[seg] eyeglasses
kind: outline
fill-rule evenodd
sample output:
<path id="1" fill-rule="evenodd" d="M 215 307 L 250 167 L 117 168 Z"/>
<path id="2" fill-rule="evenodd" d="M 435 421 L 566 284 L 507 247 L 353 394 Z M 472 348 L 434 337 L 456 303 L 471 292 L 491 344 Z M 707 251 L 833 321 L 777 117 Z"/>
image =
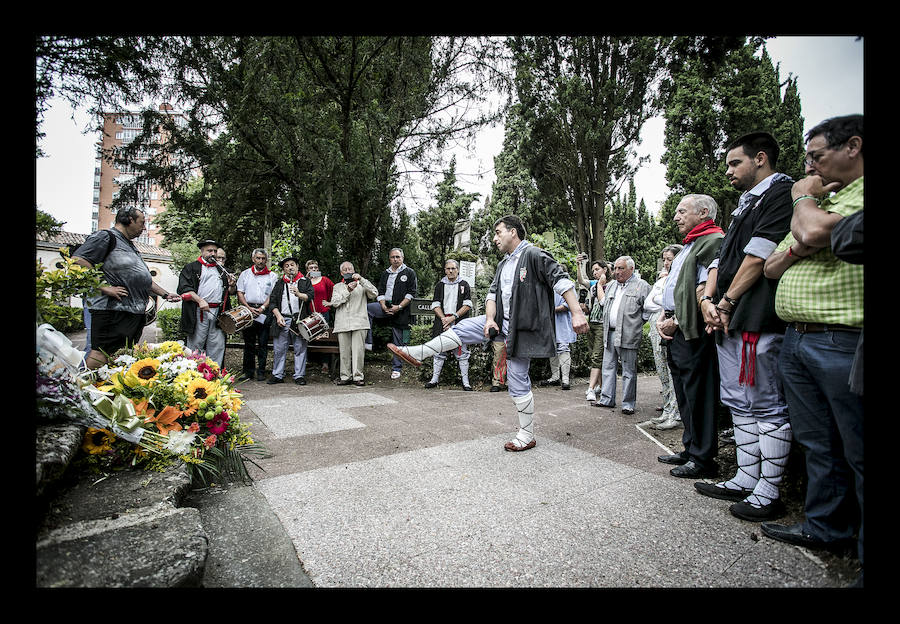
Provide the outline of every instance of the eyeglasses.
<path id="1" fill-rule="evenodd" d="M 825 147 L 810 153 L 804 158 L 803 164 L 808 167 L 812 166 L 818 163 L 825 151 L 830 149 L 829 147 Z"/>

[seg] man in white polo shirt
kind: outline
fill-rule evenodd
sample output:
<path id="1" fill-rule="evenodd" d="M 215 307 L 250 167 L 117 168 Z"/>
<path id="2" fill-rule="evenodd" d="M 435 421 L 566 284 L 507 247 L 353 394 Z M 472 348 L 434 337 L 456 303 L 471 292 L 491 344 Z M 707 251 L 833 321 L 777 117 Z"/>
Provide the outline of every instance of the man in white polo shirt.
<path id="1" fill-rule="evenodd" d="M 251 254 L 252 265 L 241 273 L 237 282 L 237 296 L 240 304 L 249 308 L 254 313 L 254 322 L 242 331 L 244 345 L 242 369 L 245 378 L 265 381 L 270 326 L 266 321 L 265 309 L 269 302 L 269 296 L 278 278 L 267 266 L 268 255 L 265 249 L 257 248 Z"/>

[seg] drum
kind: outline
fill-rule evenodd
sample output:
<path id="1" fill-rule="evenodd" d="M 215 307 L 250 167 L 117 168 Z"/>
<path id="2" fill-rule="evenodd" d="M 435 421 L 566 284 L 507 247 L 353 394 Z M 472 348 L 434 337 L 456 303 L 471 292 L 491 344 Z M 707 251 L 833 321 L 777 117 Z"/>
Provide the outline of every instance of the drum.
<path id="1" fill-rule="evenodd" d="M 329 329 L 328 323 L 322 314 L 315 312 L 306 318 L 299 321 L 297 325 L 297 330 L 300 336 L 308 342 L 324 335 L 327 336 Z"/>
<path id="2" fill-rule="evenodd" d="M 228 334 L 232 334 L 248 327 L 254 321 L 254 316 L 251 310 L 247 307 L 241 305 L 220 314 L 218 318 L 218 324 L 220 328 Z"/>

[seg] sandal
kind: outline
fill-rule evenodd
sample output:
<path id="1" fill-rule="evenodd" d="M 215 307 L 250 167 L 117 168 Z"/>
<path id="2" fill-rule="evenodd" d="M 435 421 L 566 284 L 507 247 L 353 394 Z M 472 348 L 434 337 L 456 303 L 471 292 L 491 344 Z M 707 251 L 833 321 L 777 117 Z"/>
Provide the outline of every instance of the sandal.
<path id="1" fill-rule="evenodd" d="M 517 438 L 515 438 L 511 441 L 506 443 L 504 447 L 506 451 L 516 452 L 523 451 L 530 449 L 536 446 L 536 441 L 537 440 L 533 439 L 526 444 Z"/>

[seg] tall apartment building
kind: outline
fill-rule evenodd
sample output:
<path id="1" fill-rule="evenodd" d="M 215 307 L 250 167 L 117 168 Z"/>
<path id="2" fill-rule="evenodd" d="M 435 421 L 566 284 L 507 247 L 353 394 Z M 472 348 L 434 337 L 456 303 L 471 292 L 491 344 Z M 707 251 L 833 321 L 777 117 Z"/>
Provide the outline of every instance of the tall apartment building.
<path id="1" fill-rule="evenodd" d="M 112 202 L 118 195 L 120 185 L 134 177 L 134 168 L 129 164 L 108 162 L 102 155 L 114 149 L 127 145 L 144 130 L 141 113 L 117 112 L 105 114 L 101 140 L 97 144 L 97 151 L 94 174 L 92 218 L 92 232 L 113 227 L 115 214 L 110 208 Z M 167 197 L 165 191 L 155 184 L 148 182 L 139 187 L 139 198 L 134 205 L 144 210 L 146 217 L 146 231 L 136 240 L 142 243 L 158 247 L 162 245 L 163 238 L 154 222 L 156 216 L 165 210 L 163 202 Z M 187 122 L 185 115 L 174 110 L 170 104 L 164 103 L 159 106 L 160 111 L 172 116 L 177 124 L 183 124 Z"/>

